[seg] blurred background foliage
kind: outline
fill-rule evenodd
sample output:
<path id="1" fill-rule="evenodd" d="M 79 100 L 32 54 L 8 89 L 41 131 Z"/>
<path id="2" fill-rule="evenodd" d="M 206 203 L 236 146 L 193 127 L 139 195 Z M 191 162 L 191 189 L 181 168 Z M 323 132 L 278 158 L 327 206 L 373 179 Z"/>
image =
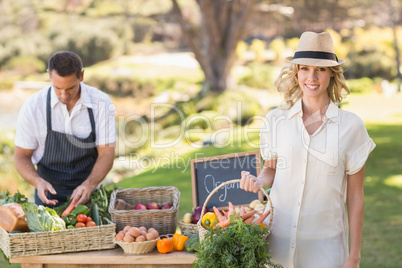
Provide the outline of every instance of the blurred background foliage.
<path id="1" fill-rule="evenodd" d="M 108 93 L 117 105 L 116 116 L 125 116 L 133 113 L 133 107 L 138 118 L 148 123 L 152 120 L 161 140 L 173 138 L 184 120 L 191 120 L 184 130 L 214 130 L 233 124 L 240 127 L 251 123 L 254 117 L 266 113 L 270 107 L 265 107 L 261 99 L 250 93 L 253 89 L 274 92 L 274 81 L 284 63 L 284 58 L 294 53 L 301 33 L 306 30 L 329 31 L 334 41 L 338 58 L 347 60 L 343 67 L 348 85 L 353 93 L 362 94 L 383 91 L 384 80 L 390 86 L 400 85 L 399 65 L 402 43 L 402 32 L 400 14 L 401 6 L 397 0 L 389 0 L 379 3 L 366 0 L 318 1 L 262 0 L 254 1 L 252 15 L 247 21 L 246 36 L 237 44 L 235 61 L 231 69 L 228 89 L 223 92 L 200 95 L 206 78 L 200 67 L 190 68 L 171 67 L 168 63 L 175 63 L 173 59 L 164 66 L 133 62 L 131 57 L 139 55 L 151 56 L 160 53 L 189 53 L 191 58 L 191 51 L 186 42 L 181 28 L 173 13 L 172 1 L 162 0 L 0 0 L 0 90 L 12 90 L 19 81 L 48 81 L 46 70 L 47 60 L 57 50 L 71 50 L 81 55 L 85 68 L 85 82 Z M 137 140 L 147 132 L 138 126 L 138 121 L 118 120 L 117 130 L 128 140 Z M 195 1 L 179 1 L 183 16 L 190 23 L 200 23 L 200 11 Z M 128 148 L 122 141 L 119 145 L 119 155 L 149 150 L 149 142 Z M 153 119 L 149 107 L 152 102 L 169 104 L 177 110 L 159 107 Z M 218 115 L 225 115 L 230 121 L 210 121 Z M 191 139 L 202 141 L 205 137 L 193 134 Z M 241 109 L 235 109 L 240 103 Z"/>
<path id="2" fill-rule="evenodd" d="M 402 29 L 399 25 L 401 5 L 396 0 L 388 0 L 381 3 L 373 3 L 367 0 L 354 0 L 344 1 L 264 0 L 254 1 L 252 15 L 247 21 L 246 36 L 237 44 L 235 61 L 229 77 L 228 90 L 218 93 L 201 94 L 206 77 L 200 67 L 184 68 L 172 66 L 177 58 L 169 58 L 165 66 L 134 62 L 132 57 L 140 55 L 151 56 L 167 53 L 188 53 L 192 58 L 191 49 L 186 42 L 181 28 L 173 13 L 172 1 L 158 0 L 0 0 L 0 90 L 12 90 L 21 81 L 48 81 L 46 70 L 47 60 L 57 50 L 71 50 L 81 55 L 85 68 L 85 82 L 110 94 L 116 104 L 116 116 L 125 118 L 117 121 L 117 130 L 123 137 L 118 145 L 118 156 L 124 156 L 131 153 L 140 153 L 152 156 L 149 139 L 143 143 L 140 138 L 149 134 L 149 129 L 140 128 L 140 121 L 148 123 L 152 122 L 160 140 L 174 139 L 183 127 L 183 120 L 189 122 L 183 129 L 190 134 L 187 143 L 202 142 L 211 138 L 201 133 L 234 125 L 240 127 L 250 124 L 255 116 L 264 115 L 269 109 L 258 95 L 260 90 L 274 93 L 274 81 L 284 63 L 284 57 L 293 55 L 301 33 L 306 30 L 331 32 L 338 58 L 346 60 L 344 67 L 348 85 L 353 93 L 362 94 L 383 91 L 383 81 L 392 86 L 399 84 L 399 57 L 402 45 Z M 200 11 L 195 1 L 178 1 L 184 18 L 195 25 L 200 22 Z M 0 146 L 10 148 L 10 152 L 1 152 L 8 158 L 14 145 L 8 145 L 8 139 L 1 139 Z M 159 107 L 152 112 L 149 108 L 152 103 L 170 104 L 169 108 Z M 214 120 L 220 115 L 224 115 L 228 120 Z M 133 146 L 126 146 L 127 141 L 135 141 Z"/>
<path id="3" fill-rule="evenodd" d="M 94 64 L 124 55 L 130 55 L 136 52 L 139 44 L 163 43 L 165 49 L 176 50 L 186 50 L 187 46 L 183 39 L 179 26 L 171 14 L 171 2 L 166 0 L 131 1 L 121 0 L 76 0 L 72 1 L 60 0 L 17 0 L 1 0 L 0 5 L 0 71 L 14 71 L 23 76 L 46 70 L 46 62 L 54 51 L 69 50 L 79 53 L 85 65 L 90 66 Z M 253 17 L 248 22 L 250 30 L 246 39 L 238 44 L 237 55 L 241 64 L 246 65 L 250 72 L 257 75 L 256 87 L 272 87 L 272 82 L 264 83 L 259 76 L 266 77 L 265 81 L 273 79 L 256 65 L 282 64 L 284 56 L 289 55 L 294 51 L 300 33 L 305 30 L 330 31 L 335 43 L 336 52 L 339 58 L 348 59 L 345 65 L 347 77 L 351 79 L 380 77 L 384 79 L 393 80 L 397 75 L 396 62 L 397 52 L 401 52 L 402 38 L 396 38 L 402 34 L 402 29 L 398 27 L 400 7 L 391 0 L 386 1 L 382 4 L 362 0 L 340 1 L 256 1 Z M 179 1 L 185 14 L 196 17 L 196 6 L 193 1 Z M 249 86 L 250 80 L 247 74 L 239 81 Z"/>

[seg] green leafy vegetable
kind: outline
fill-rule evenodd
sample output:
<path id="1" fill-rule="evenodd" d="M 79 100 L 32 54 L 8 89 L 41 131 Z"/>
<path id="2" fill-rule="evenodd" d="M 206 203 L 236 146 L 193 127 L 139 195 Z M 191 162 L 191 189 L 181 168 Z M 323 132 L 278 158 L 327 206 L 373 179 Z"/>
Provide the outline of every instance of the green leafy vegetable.
<path id="1" fill-rule="evenodd" d="M 231 215 L 230 219 L 231 225 L 224 228 L 217 227 L 215 231 L 211 228 L 208 228 L 208 232 L 205 234 L 204 239 L 201 243 L 196 254 L 197 259 L 194 264 L 195 267 L 230 267 L 232 268 L 237 267 L 241 268 L 246 267 L 266 267 L 267 264 L 270 267 L 278 268 L 283 266 L 271 262 L 271 257 L 269 254 L 269 244 L 266 238 L 269 234 L 267 229 L 263 229 L 258 225 L 253 225 L 244 223 L 242 218 Z"/>
<path id="2" fill-rule="evenodd" d="M 199 246 L 200 242 L 199 238 L 199 234 L 198 232 L 194 234 L 185 242 L 185 247 L 188 252 L 195 252 L 199 250 Z"/>
<path id="3" fill-rule="evenodd" d="M 10 194 L 8 190 L 7 190 L 0 192 L 0 205 L 11 203 L 18 203 L 20 204 L 28 201 L 28 199 L 25 195 L 21 194 L 18 190 L 13 196 L 10 196 Z"/>
<path id="4" fill-rule="evenodd" d="M 110 197 L 113 191 L 116 187 L 114 184 L 114 186 L 111 190 L 107 190 L 103 185 L 100 185 L 99 189 L 91 193 L 90 197 L 91 207 L 91 211 L 97 211 L 99 215 L 99 219 L 100 225 L 108 224 L 108 221 L 104 219 L 106 219 L 111 220 L 111 216 L 108 210 L 109 207 Z M 97 209 L 92 207 L 96 204 L 97 205 Z"/>
<path id="5" fill-rule="evenodd" d="M 90 215 L 90 209 L 86 206 L 81 204 L 77 206 L 71 213 L 75 215 L 84 214 L 88 216 Z"/>
<path id="6" fill-rule="evenodd" d="M 21 204 L 24 211 L 30 231 L 33 232 L 49 231 L 53 232 L 54 231 L 66 229 L 65 223 L 57 214 L 55 210 L 45 207 L 41 205 L 37 206 L 36 204 L 29 202 Z"/>

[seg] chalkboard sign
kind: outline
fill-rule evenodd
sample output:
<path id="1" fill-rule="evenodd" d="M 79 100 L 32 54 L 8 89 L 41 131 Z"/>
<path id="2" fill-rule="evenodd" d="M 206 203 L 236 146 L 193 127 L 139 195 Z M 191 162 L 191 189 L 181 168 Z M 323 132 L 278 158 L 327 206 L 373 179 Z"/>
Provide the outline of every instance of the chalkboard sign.
<path id="1" fill-rule="evenodd" d="M 192 182 L 193 202 L 193 207 L 203 205 L 209 194 L 222 183 L 227 181 L 241 178 L 241 171 L 249 171 L 252 175 L 257 176 L 260 172 L 261 167 L 260 152 L 258 151 L 254 151 L 250 152 L 246 152 L 195 159 L 191 161 Z M 240 183 L 233 183 L 225 186 L 212 195 L 207 204 L 208 209 L 214 206 L 221 208 L 227 207 L 229 201 L 236 205 L 242 205 L 247 204 L 256 199 L 263 200 L 263 193 L 258 193 L 248 192 L 240 188 Z"/>

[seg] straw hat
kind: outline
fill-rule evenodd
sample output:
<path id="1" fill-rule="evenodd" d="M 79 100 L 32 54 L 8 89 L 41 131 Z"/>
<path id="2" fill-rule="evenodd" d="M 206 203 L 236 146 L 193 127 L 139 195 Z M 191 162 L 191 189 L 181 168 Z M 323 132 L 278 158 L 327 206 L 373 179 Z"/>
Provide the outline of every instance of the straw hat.
<path id="1" fill-rule="evenodd" d="M 336 66 L 344 63 L 344 60 L 338 60 L 337 56 L 335 55 L 335 51 L 333 41 L 329 33 L 327 32 L 318 33 L 310 32 L 304 32 L 301 36 L 295 53 L 293 57 L 287 57 L 286 61 L 290 63 L 306 65 L 313 66 Z"/>

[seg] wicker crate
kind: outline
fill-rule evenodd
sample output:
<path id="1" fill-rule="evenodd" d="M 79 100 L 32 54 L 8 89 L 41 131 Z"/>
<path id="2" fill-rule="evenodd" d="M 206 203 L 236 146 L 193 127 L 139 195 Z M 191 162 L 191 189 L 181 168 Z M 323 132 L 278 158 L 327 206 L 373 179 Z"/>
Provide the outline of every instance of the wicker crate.
<path id="1" fill-rule="evenodd" d="M 139 227 L 144 225 L 147 229 L 153 227 L 158 231 L 160 235 L 175 233 L 178 220 L 180 193 L 176 187 L 170 186 L 166 187 L 159 187 L 137 188 L 122 189 L 113 191 L 110 199 L 109 212 L 111 214 L 112 220 L 116 225 L 117 232 L 118 231 L 122 230 L 126 225 Z M 169 203 L 173 205 L 170 209 L 156 210 L 116 210 L 115 207 L 117 199 L 122 199 L 128 203 L 135 206 L 137 204 L 141 203 L 145 205 L 150 202 L 165 203 Z"/>
<path id="2" fill-rule="evenodd" d="M 191 223 L 186 223 L 182 221 L 180 221 L 179 224 L 181 231 L 181 232 L 183 235 L 190 236 L 197 233 L 198 231 L 198 229 L 197 224 Z"/>
<path id="3" fill-rule="evenodd" d="M 63 230 L 51 232 L 37 232 L 15 233 L 9 233 L 0 227 L 0 247 L 8 258 L 14 258 L 18 257 L 40 255 L 62 253 L 84 251 L 108 249 L 116 247 L 113 241 L 115 236 L 116 224 L 109 224 L 107 225 Z"/>

